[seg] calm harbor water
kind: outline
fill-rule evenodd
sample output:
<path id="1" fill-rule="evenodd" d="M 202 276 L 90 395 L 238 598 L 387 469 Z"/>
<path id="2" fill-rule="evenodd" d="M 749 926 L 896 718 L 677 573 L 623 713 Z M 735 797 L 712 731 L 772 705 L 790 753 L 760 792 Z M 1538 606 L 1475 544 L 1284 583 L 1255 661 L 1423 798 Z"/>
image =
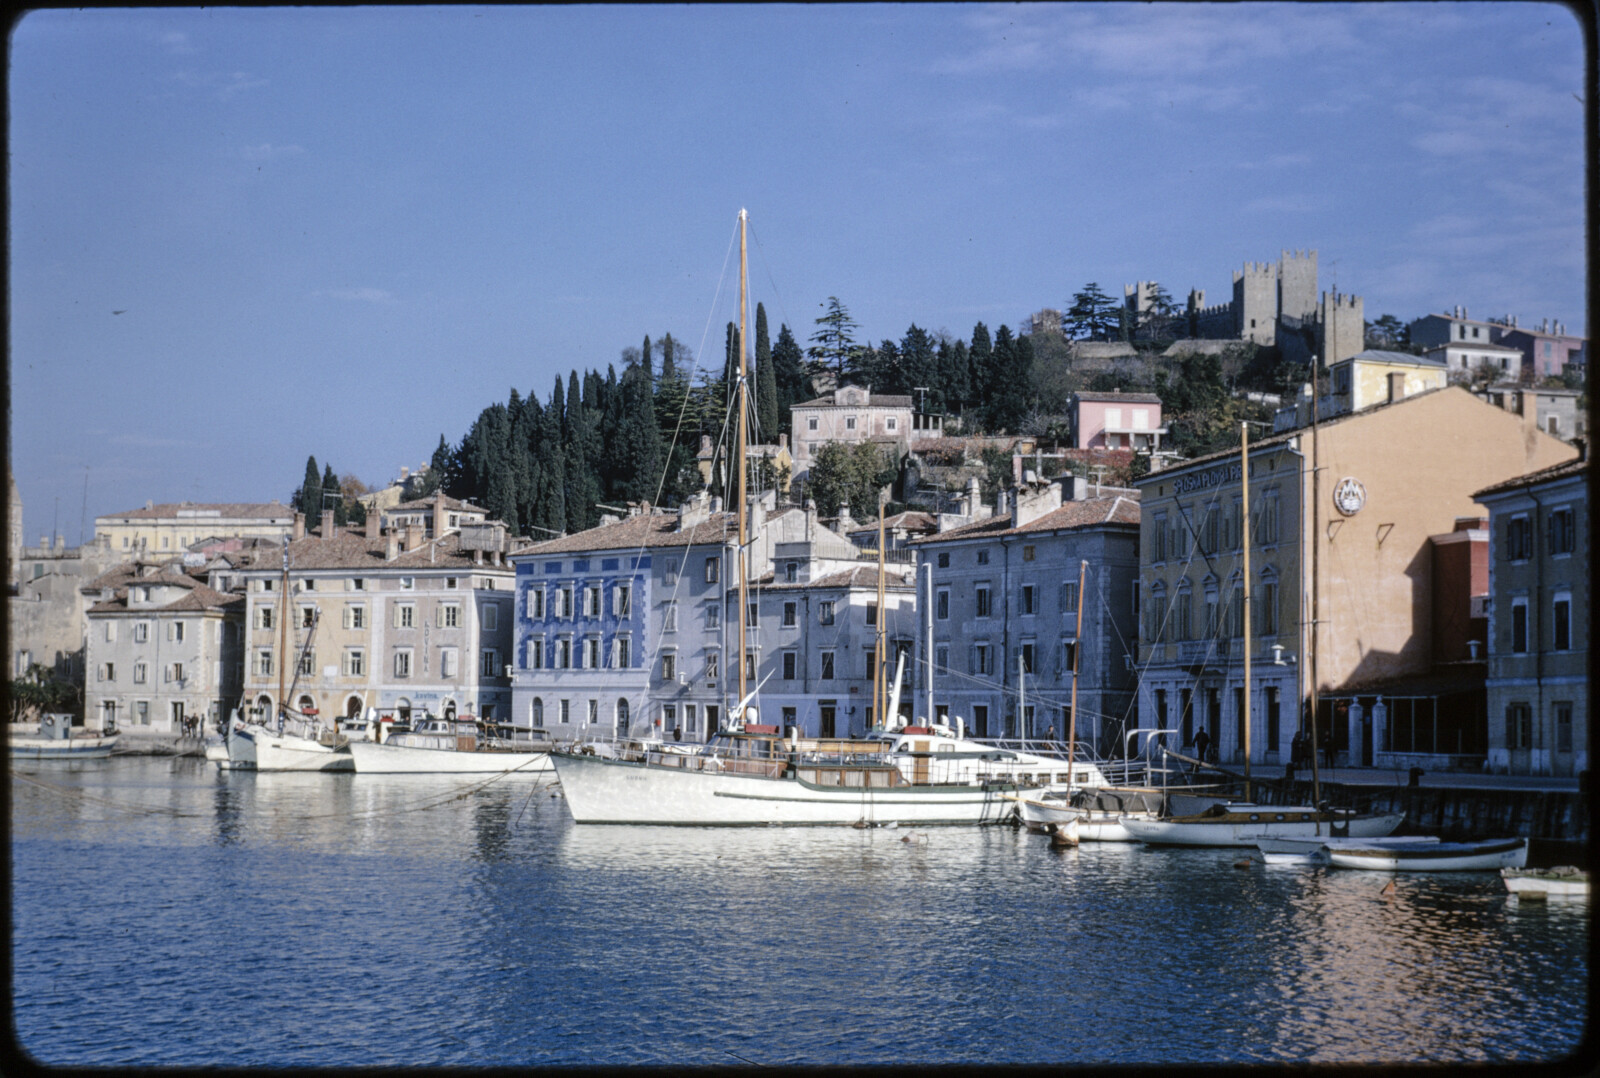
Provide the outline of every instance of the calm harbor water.
<path id="1" fill-rule="evenodd" d="M 575 827 L 549 785 L 527 778 L 222 773 L 200 760 L 132 757 L 74 765 L 12 765 L 12 1016 L 19 1043 L 38 1062 L 55 1065 L 649 1065 L 1553 1060 L 1579 1048 L 1589 1012 L 1589 904 L 1513 900 L 1493 874 L 1390 877 L 1362 872 L 1236 864 L 1244 851 L 1165 850 L 1101 843 L 1066 852 L 1012 829 L 711 829 Z"/>

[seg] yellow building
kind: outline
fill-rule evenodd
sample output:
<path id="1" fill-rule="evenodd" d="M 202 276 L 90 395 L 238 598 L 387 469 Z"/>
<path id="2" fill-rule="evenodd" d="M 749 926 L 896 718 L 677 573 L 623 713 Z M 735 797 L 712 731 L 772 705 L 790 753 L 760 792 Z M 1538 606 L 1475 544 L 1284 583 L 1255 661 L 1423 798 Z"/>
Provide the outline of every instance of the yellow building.
<path id="1" fill-rule="evenodd" d="M 95 522 L 96 537 L 106 537 L 112 551 L 123 556 L 174 554 L 181 552 L 194 542 L 213 537 L 263 538 L 276 540 L 290 534 L 294 527 L 295 511 L 290 507 L 274 500 L 268 503 L 146 503 L 145 508 L 97 516 Z"/>
<path id="2" fill-rule="evenodd" d="M 1141 480 L 1140 725 L 1179 729 L 1184 741 L 1204 727 L 1219 759 L 1242 761 L 1245 743 L 1243 657 L 1247 645 L 1251 656 L 1249 759 L 1259 762 L 1287 763 L 1294 733 L 1309 725 L 1305 706 L 1314 685 L 1322 700 L 1319 722 L 1351 764 L 1382 764 L 1390 745 L 1385 726 L 1394 685 L 1434 674 L 1432 537 L 1453 531 L 1459 519 L 1485 516 L 1473 492 L 1575 457 L 1576 449 L 1538 430 L 1532 419 L 1492 407 L 1460 387 L 1447 387 L 1343 415 L 1262 438 L 1249 451 L 1250 636 L 1244 639 L 1243 508 L 1240 453 L 1220 452 L 1150 474 Z M 1480 710 L 1472 730 L 1436 729 L 1429 735 L 1456 745 L 1486 736 Z M 1330 694 L 1347 702 L 1336 723 Z"/>
<path id="3" fill-rule="evenodd" d="M 1449 383 L 1449 370 L 1438 360 L 1392 351 L 1369 349 L 1346 359 L 1330 364 L 1328 368 L 1328 391 L 1317 403 L 1317 415 L 1324 420 L 1410 397 L 1429 390 L 1442 388 Z M 1306 391 L 1294 405 L 1281 409 L 1275 418 L 1275 430 L 1280 431 L 1308 425 L 1312 422 L 1311 397 Z"/>

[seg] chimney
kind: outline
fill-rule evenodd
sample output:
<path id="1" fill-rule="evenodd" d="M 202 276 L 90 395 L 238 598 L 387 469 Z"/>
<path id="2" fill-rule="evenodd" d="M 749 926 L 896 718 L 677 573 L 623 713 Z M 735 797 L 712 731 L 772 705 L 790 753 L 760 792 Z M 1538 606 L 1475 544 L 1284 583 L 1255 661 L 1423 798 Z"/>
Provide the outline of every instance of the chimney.
<path id="1" fill-rule="evenodd" d="M 335 514 L 333 510 L 329 509 L 322 510 L 321 519 L 320 534 L 323 539 L 331 539 L 334 535 L 334 522 Z"/>
<path id="2" fill-rule="evenodd" d="M 297 511 L 294 515 L 291 536 L 291 541 L 297 541 L 305 537 L 305 517 L 303 513 Z"/>
<path id="3" fill-rule="evenodd" d="M 789 446 L 789 435 L 786 433 L 778 433 L 778 444 L 781 450 L 788 450 Z"/>
<path id="4" fill-rule="evenodd" d="M 1009 506 L 1007 493 L 1003 488 L 996 493 L 995 516 L 1004 516 L 1009 515 Z"/>
<path id="5" fill-rule="evenodd" d="M 1388 401 L 1392 403 L 1401 399 L 1405 396 L 1405 376 L 1403 372 L 1390 372 L 1387 377 Z"/>
<path id="6" fill-rule="evenodd" d="M 368 509 L 365 525 L 367 539 L 377 538 L 382 534 L 381 523 L 382 514 L 375 504 Z"/>
<path id="7" fill-rule="evenodd" d="M 406 466 L 402 466 L 400 470 L 400 479 L 403 484 L 408 479 L 409 475 L 409 468 Z"/>
<path id="8" fill-rule="evenodd" d="M 406 530 L 405 550 L 411 551 L 419 548 L 424 540 L 424 529 L 420 523 L 408 523 Z"/>
<path id="9" fill-rule="evenodd" d="M 836 529 L 841 535 L 847 535 L 854 524 L 848 502 L 843 502 L 839 507 L 837 516 Z"/>
<path id="10" fill-rule="evenodd" d="M 436 539 L 442 537 L 445 533 L 446 512 L 443 503 L 443 495 L 435 494 L 432 509 L 432 536 Z"/>
<path id="11" fill-rule="evenodd" d="M 385 550 L 385 560 L 392 562 L 397 558 L 399 553 L 399 537 L 397 531 L 392 529 L 388 532 Z"/>
<path id="12" fill-rule="evenodd" d="M 972 477 L 968 480 L 961 506 L 962 515 L 972 518 L 976 517 L 977 509 L 981 502 L 981 485 L 978 477 Z"/>

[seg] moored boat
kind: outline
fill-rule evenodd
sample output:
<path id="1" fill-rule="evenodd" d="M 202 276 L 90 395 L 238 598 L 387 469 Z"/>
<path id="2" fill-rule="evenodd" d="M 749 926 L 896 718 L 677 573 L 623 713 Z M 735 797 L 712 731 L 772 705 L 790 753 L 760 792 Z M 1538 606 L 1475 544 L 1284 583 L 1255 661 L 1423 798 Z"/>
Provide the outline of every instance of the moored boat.
<path id="1" fill-rule="evenodd" d="M 1486 871 L 1504 868 L 1521 868 L 1526 864 L 1528 841 L 1525 837 L 1467 842 L 1401 842 L 1385 844 L 1356 843 L 1327 846 L 1329 861 L 1335 867 L 1399 872 Z"/>
<path id="2" fill-rule="evenodd" d="M 1439 842 L 1436 837 L 1423 836 L 1375 837 L 1366 838 L 1302 837 L 1263 838 L 1257 841 L 1256 845 L 1261 854 L 1263 862 L 1267 864 L 1300 864 L 1329 865 L 1328 851 L 1331 847 L 1350 844 L 1377 845 Z"/>
<path id="3" fill-rule="evenodd" d="M 510 772 L 531 773 L 546 772 L 552 769 L 548 751 L 533 749 L 527 741 L 517 742 L 503 736 L 499 728 L 481 724 L 470 718 L 449 719 L 429 717 L 412 730 L 391 734 L 382 742 L 352 739 L 348 746 L 357 773 L 491 773 Z"/>
<path id="4" fill-rule="evenodd" d="M 551 753 L 568 808 L 576 822 L 748 826 L 752 825 L 961 824 L 998 823 L 1010 815 L 1012 804 L 1006 797 L 1038 782 L 1067 782 L 1066 762 L 1020 751 L 1002 751 L 966 739 L 944 726 L 876 730 L 863 739 L 780 738 L 776 727 L 750 723 L 728 727 L 692 754 L 649 745 L 582 747 Z M 1080 760 L 1073 764 L 1074 776 L 1099 775 L 1097 768 Z"/>
<path id="5" fill-rule="evenodd" d="M 108 757 L 118 743 L 119 735 L 115 730 L 106 731 L 74 730 L 69 715 L 46 714 L 33 732 L 21 732 L 14 725 L 6 732 L 11 759 L 94 759 Z"/>
<path id="6" fill-rule="evenodd" d="M 1501 869 L 1501 875 L 1509 892 L 1524 897 L 1588 897 L 1590 893 L 1589 872 L 1572 866 L 1559 866 L 1545 869 L 1528 869 L 1524 867 L 1505 867 Z"/>
<path id="7" fill-rule="evenodd" d="M 1372 837 L 1390 835 L 1405 818 L 1401 813 L 1363 815 L 1320 809 L 1313 806 L 1279 806 L 1240 802 L 1216 804 L 1202 813 L 1151 820 L 1127 816 L 1122 817 L 1123 826 L 1137 839 L 1148 844 L 1219 847 L 1253 846 L 1263 838 L 1298 837 Z"/>

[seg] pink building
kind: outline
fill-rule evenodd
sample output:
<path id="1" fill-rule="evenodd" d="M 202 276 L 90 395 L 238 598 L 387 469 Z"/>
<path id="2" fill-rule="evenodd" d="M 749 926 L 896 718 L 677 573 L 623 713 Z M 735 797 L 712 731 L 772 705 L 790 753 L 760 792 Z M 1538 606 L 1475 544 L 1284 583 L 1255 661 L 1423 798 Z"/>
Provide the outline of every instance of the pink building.
<path id="1" fill-rule="evenodd" d="M 1078 449 L 1099 448 L 1155 451 L 1160 449 L 1160 438 L 1167 430 L 1162 424 L 1161 400 L 1155 394 L 1114 392 L 1108 393 L 1077 393 L 1072 398 L 1072 445 Z"/>

